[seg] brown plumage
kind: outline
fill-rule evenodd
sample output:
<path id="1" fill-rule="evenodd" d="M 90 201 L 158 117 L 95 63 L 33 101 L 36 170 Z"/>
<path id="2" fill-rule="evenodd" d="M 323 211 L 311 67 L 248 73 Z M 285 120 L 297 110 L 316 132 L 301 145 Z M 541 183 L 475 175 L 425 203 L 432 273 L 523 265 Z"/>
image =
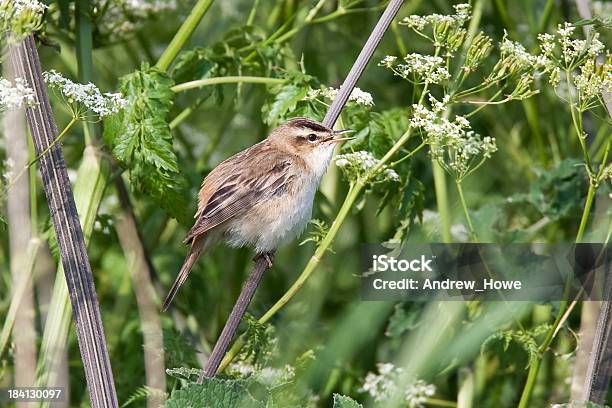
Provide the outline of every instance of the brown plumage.
<path id="1" fill-rule="evenodd" d="M 335 142 L 342 139 L 333 138 L 337 133 L 316 122 L 303 118 L 295 118 L 278 127 L 263 141 L 225 160 L 210 172 L 203 182 L 198 196 L 198 210 L 195 215 L 196 220 L 183 242 L 190 245 L 190 249 L 182 267 L 165 300 L 162 309 L 167 309 L 181 285 L 185 282 L 191 269 L 201 254 L 222 238 L 233 246 L 253 246 L 258 254 L 272 253 L 282 243 L 300 233 L 309 220 L 315 191 L 330 161 Z"/>

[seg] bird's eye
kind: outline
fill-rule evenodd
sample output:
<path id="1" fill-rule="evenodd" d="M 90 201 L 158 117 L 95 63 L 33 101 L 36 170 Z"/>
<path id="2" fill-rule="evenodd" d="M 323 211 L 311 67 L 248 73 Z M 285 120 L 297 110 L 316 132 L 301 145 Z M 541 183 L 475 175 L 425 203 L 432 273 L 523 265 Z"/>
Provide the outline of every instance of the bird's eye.
<path id="1" fill-rule="evenodd" d="M 307 139 L 308 141 L 313 142 L 317 140 L 317 135 L 313 133 L 309 134 L 308 133 Z"/>

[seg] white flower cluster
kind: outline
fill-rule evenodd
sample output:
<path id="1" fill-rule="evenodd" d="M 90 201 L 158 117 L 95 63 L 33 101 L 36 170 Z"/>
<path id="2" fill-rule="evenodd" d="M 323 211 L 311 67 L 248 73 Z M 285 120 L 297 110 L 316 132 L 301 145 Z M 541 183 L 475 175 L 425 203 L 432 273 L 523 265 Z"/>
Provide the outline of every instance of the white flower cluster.
<path id="1" fill-rule="evenodd" d="M 35 98 L 34 91 L 28 86 L 23 78 L 16 78 L 13 85 L 9 80 L 0 77 L 0 111 L 18 109 L 26 106 L 30 106 L 35 103 Z"/>
<path id="2" fill-rule="evenodd" d="M 36 0 L 3 0 L 2 3 L 12 2 L 15 14 L 19 14 L 31 12 L 33 13 L 42 14 L 49 7 L 44 4 Z"/>
<path id="3" fill-rule="evenodd" d="M 97 0 L 96 2 L 99 10 L 106 10 L 99 24 L 100 31 L 105 35 L 109 36 L 111 40 L 121 39 L 134 33 L 142 28 L 147 21 L 156 17 L 162 16 L 166 13 L 174 11 L 178 8 L 178 4 L 176 0 L 121 0 L 117 1 Z"/>
<path id="4" fill-rule="evenodd" d="M 365 175 L 371 170 L 378 165 L 379 161 L 369 151 L 358 151 L 351 153 L 343 154 L 336 156 L 335 163 L 351 181 Z M 400 179 L 399 175 L 393 169 L 383 166 L 377 176 L 376 181 L 383 181 L 387 180 L 395 182 L 399 181 Z"/>
<path id="5" fill-rule="evenodd" d="M 44 4 L 36 0 L 0 0 L 0 29 L 3 31 L 11 31 L 10 35 L 11 39 L 19 38 L 30 34 L 41 28 L 43 16 L 48 7 Z"/>
<path id="6" fill-rule="evenodd" d="M 511 77 L 521 76 L 530 74 L 537 70 L 545 70 L 549 63 L 548 58 L 544 55 L 533 55 L 528 52 L 522 44 L 508 39 L 507 33 L 504 33 L 503 39 L 499 45 L 500 51 L 500 58 L 486 80 L 486 82 L 490 82 L 502 80 Z"/>
<path id="7" fill-rule="evenodd" d="M 401 20 L 399 24 L 408 26 L 416 31 L 421 31 L 428 25 L 436 26 L 445 25 L 462 26 L 470 18 L 471 10 L 471 6 L 466 3 L 453 5 L 456 14 L 450 15 L 433 14 L 424 16 L 415 15 L 411 15 Z"/>
<path id="8" fill-rule="evenodd" d="M 505 33 L 501 43 L 500 44 L 500 48 L 502 59 L 505 57 L 511 57 L 517 65 L 517 69 L 540 69 L 545 67 L 549 60 L 543 55 L 533 55 L 528 52 L 523 45 L 517 42 L 509 40 L 507 37 L 507 33 Z"/>
<path id="9" fill-rule="evenodd" d="M 349 97 L 349 101 L 351 101 L 363 106 L 370 107 L 374 106 L 374 102 L 371 94 L 356 87 L 352 91 Z M 326 98 L 330 100 L 334 100 L 340 90 L 330 87 L 326 88 L 320 89 L 312 89 L 308 92 L 307 99 L 314 99 L 318 97 L 322 97 Z"/>
<path id="10" fill-rule="evenodd" d="M 598 97 L 602 92 L 612 92 L 612 65 L 610 62 L 606 62 L 598 66 L 594 59 L 588 59 L 580 68 L 580 73 L 574 76 L 574 83 L 581 99 L 588 100 Z"/>
<path id="11" fill-rule="evenodd" d="M 586 40 L 572 38 L 577 27 L 567 22 L 559 25 L 555 34 L 545 33 L 538 36 L 541 54 L 547 61 L 544 70 L 549 76 L 549 82 L 555 87 L 557 92 L 562 98 L 566 95 L 573 100 L 575 92 L 577 96 L 577 106 L 584 111 L 598 105 L 600 93 L 612 90 L 612 56 L 599 39 L 599 34 L 593 30 L 590 38 Z M 560 86 L 567 88 L 567 84 L 560 83 L 563 76 L 573 83 L 575 89 L 564 89 Z M 606 59 L 602 62 L 598 61 L 598 57 L 604 53 Z"/>
<path id="12" fill-rule="evenodd" d="M 591 7 L 593 14 L 593 15 L 598 16 L 604 17 L 604 19 L 607 15 L 608 17 L 612 15 L 612 2 L 606 1 L 595 1 L 591 2 Z"/>
<path id="13" fill-rule="evenodd" d="M 288 364 L 281 368 L 265 367 L 261 368 L 261 367 L 243 362 L 237 362 L 231 364 L 229 367 L 229 372 L 241 378 L 245 378 L 250 377 L 265 385 L 272 386 L 291 381 L 295 376 L 295 368 Z"/>
<path id="14" fill-rule="evenodd" d="M 5 184 L 9 186 L 13 178 L 14 172 L 14 167 L 15 165 L 13 159 L 10 157 L 5 160 L 4 165 L 5 168 L 0 181 L 4 181 L 4 185 Z"/>
<path id="15" fill-rule="evenodd" d="M 432 155 L 446 170 L 460 180 L 467 176 L 474 167 L 479 164 L 478 157 L 483 161 L 489 158 L 497 149 L 495 139 L 491 137 L 482 138 L 471 130 L 470 122 L 464 116 L 456 116 L 453 122 L 442 115 L 449 100 L 447 95 L 441 102 L 429 95 L 431 109 L 419 104 L 413 105 L 413 116 L 410 121 L 410 127 L 421 129 L 424 133 Z"/>
<path id="16" fill-rule="evenodd" d="M 473 39 L 468 47 L 463 68 L 463 70 L 467 73 L 473 72 L 489 54 L 492 48 L 492 39 L 480 31 Z"/>
<path id="17" fill-rule="evenodd" d="M 436 390 L 434 385 L 428 384 L 421 380 L 414 380 L 406 381 L 403 369 L 396 367 L 391 363 L 377 363 L 378 373 L 369 372 L 366 376 L 363 384 L 359 391 L 367 393 L 377 402 L 382 402 L 391 400 L 395 398 L 402 398 L 410 408 L 420 408 L 434 395 Z"/>
<path id="18" fill-rule="evenodd" d="M 396 56 L 386 56 L 378 65 L 391 69 L 397 75 L 405 79 L 412 80 L 411 75 L 419 83 L 431 83 L 438 84 L 450 78 L 450 74 L 444 64 L 444 60 L 440 57 L 415 53 L 411 53 L 404 58 L 405 64 L 400 64 L 394 65 L 397 60 Z"/>
<path id="19" fill-rule="evenodd" d="M 605 50 L 605 46 L 599 39 L 599 35 L 596 31 L 589 40 L 585 40 L 572 38 L 572 36 L 575 31 L 576 27 L 570 23 L 566 22 L 563 24 L 559 24 L 555 35 L 544 33 L 538 35 L 541 53 L 548 59 L 553 61 L 562 62 L 563 67 L 569 69 L 573 69 L 585 58 L 593 58 L 600 54 Z"/>
<path id="20" fill-rule="evenodd" d="M 46 83 L 52 88 L 58 90 L 72 109 L 75 116 L 82 117 L 87 111 L 91 111 L 101 118 L 118 112 L 126 107 L 128 102 L 120 93 L 102 93 L 93 83 L 83 84 L 76 83 L 64 77 L 55 70 L 43 72 L 43 77 Z"/>

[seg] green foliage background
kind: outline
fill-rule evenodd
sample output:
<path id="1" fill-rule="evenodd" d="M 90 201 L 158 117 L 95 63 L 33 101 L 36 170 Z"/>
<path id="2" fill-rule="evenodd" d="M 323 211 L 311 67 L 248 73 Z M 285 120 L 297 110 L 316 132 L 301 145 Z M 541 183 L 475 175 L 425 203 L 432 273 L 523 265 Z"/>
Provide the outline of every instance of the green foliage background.
<path id="1" fill-rule="evenodd" d="M 359 294 L 360 244 L 397 238 L 417 242 L 442 241 L 429 155 L 424 150 L 397 168 L 402 180 L 371 185 L 357 202 L 330 248 L 301 292 L 265 325 L 258 326 L 252 318 L 243 324 L 249 341 L 237 359 L 258 369 L 292 367 L 297 374 L 285 383 L 263 384 L 253 376 L 245 380 L 232 371 L 200 387 L 188 383 L 217 338 L 251 266 L 252 251 L 218 246 L 199 261 L 174 303 L 175 312 L 162 314 L 167 369 L 169 407 L 203 406 L 314 406 L 358 407 L 344 395 L 370 406 L 376 403 L 360 389 L 368 372 L 375 372 L 377 363 L 392 362 L 414 376 L 436 386 L 436 393 L 423 405 L 456 407 L 460 392 L 472 392 L 473 407 L 512 407 L 518 404 L 530 364 L 537 358 L 544 363 L 529 407 L 542 407 L 571 400 L 569 386 L 576 349 L 574 333 L 580 329 L 580 305 L 575 309 L 549 351 L 542 355 L 537 347 L 560 305 L 445 304 L 362 302 Z M 177 11 L 147 17 L 138 31 L 119 39 L 104 31 L 103 17 L 93 16 L 93 80 L 102 90 L 120 90 L 129 100 L 128 109 L 95 126 L 96 144 L 116 163 L 111 176 L 125 179 L 159 298 L 170 287 L 187 251 L 181 243 L 197 207 L 196 195 L 203 177 L 223 159 L 261 140 L 283 117 L 299 115 L 322 119 L 325 107 L 305 100 L 309 86 L 339 86 L 381 13 L 382 2 L 350 0 L 328 1 L 311 23 L 301 24 L 317 1 L 233 1 L 215 2 L 184 49 L 167 73 L 154 65 L 191 8 L 190 2 L 182 1 Z M 536 83 L 541 92 L 530 99 L 487 108 L 471 119 L 475 131 L 496 137 L 499 152 L 463 184 L 469 208 L 479 239 L 489 242 L 573 242 L 588 188 L 569 112 L 549 87 Z M 141 320 L 122 248 L 112 222 L 121 205 L 113 183 L 106 188 L 89 248 L 119 400 L 132 406 L 144 406 L 146 395 Z M 426 44 L 405 28 L 393 25 L 357 86 L 371 93 L 376 105 L 369 111 L 350 103 L 341 118 L 343 126 L 357 128 L 356 140 L 344 149 L 367 150 L 379 159 L 407 128 L 412 87 L 376 64 L 386 55 L 401 55 L 408 50 L 428 52 Z M 303 237 L 278 251 L 273 269 L 268 272 L 249 310 L 258 318 L 283 295 L 308 262 L 347 194 L 349 184 L 332 165 L 315 200 L 313 217 L 318 220 Z M 517 0 L 512 2 L 484 1 L 480 28 L 499 43 L 504 33 L 534 50 L 538 32 L 554 30 L 559 22 L 580 20 L 572 1 Z M 44 69 L 55 69 L 77 79 L 79 36 L 76 30 L 72 1 L 52 2 L 40 51 Z M 587 233 L 589 240 L 603 241 L 610 225 L 610 183 L 601 186 Z M 69 339 L 71 406 L 88 405 L 84 377 L 73 327 Z M 6 228 L 0 225 L 0 322 L 4 319 L 10 303 L 9 238 Z M 282 83 L 212 85 L 177 93 L 171 87 L 189 81 L 230 76 L 252 76 L 283 79 Z M 603 110 L 585 115 L 585 129 L 595 153 L 610 136 L 610 121 Z M 71 172 L 79 166 L 86 143 L 83 128 L 76 126 L 65 139 L 62 147 Z M 454 12 L 449 1 L 406 1 L 398 15 Z M 459 231 L 465 222 L 458 195 L 449 187 L 451 222 Z M 8 386 L 12 375 L 11 350 L 0 359 L 0 386 Z M 44 196 L 38 182 L 39 231 L 47 231 L 49 223 Z M 55 114 L 60 127 L 71 119 L 54 99 Z M 194 111 L 179 123 L 174 120 L 188 106 Z M 36 285 L 39 299 L 50 286 Z M 610 32 L 603 30 L 603 42 L 609 46 Z M 38 303 L 37 316 L 45 307 Z"/>

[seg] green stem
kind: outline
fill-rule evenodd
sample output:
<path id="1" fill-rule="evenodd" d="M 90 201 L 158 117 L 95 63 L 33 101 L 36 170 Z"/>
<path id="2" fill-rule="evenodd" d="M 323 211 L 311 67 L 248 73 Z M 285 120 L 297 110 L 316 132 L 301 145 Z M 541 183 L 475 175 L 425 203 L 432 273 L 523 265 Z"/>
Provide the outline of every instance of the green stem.
<path id="1" fill-rule="evenodd" d="M 580 224 L 575 241 L 580 243 L 583 239 L 593 202 L 598 188 L 599 174 L 595 174 L 591 166 L 588 152 L 582 136 L 583 132 L 581 118 L 577 117 L 574 107 L 573 101 L 570 96 L 569 102 L 573 125 L 577 134 L 583 154 L 589 178 L 589 187 L 585 204 L 583 210 Z M 569 276 L 566 281 L 562 300 L 554 322 L 539 348 L 539 353 L 544 353 L 551 344 L 558 329 L 564 320 L 563 317 L 567 309 L 569 296 L 571 287 L 571 276 Z M 527 408 L 536 381 L 540 366 L 541 358 L 539 358 L 531 364 L 525 386 L 523 390 L 518 408 Z M 565 74 L 569 79 L 569 71 Z M 568 86 L 571 85 L 568 80 Z"/>
<path id="2" fill-rule="evenodd" d="M 424 141 L 420 144 L 413 150 L 400 159 L 397 160 L 389 164 L 388 167 L 393 167 L 402 162 L 410 158 L 427 144 L 426 141 Z"/>
<path id="3" fill-rule="evenodd" d="M 468 224 L 469 229 L 471 238 L 474 242 L 478 242 L 478 240 L 468 209 L 464 196 L 462 185 L 462 181 L 456 179 L 456 185 L 465 217 Z"/>
<path id="4" fill-rule="evenodd" d="M 66 127 L 62 131 L 53 141 L 50 145 L 46 148 L 35 158 L 28 163 L 27 168 L 31 167 L 31 166 L 38 161 L 45 155 L 59 142 L 66 136 L 73 126 L 77 123 L 78 119 L 75 117 L 73 117 Z"/>
<path id="5" fill-rule="evenodd" d="M 449 401 L 435 398 L 427 398 L 424 403 L 427 405 L 437 407 L 442 407 L 455 408 L 457 407 L 457 403 L 453 401 Z"/>
<path id="6" fill-rule="evenodd" d="M 76 117 L 73 117 L 66 127 L 62 131 L 47 148 L 42 151 L 39 155 L 34 158 L 23 168 L 20 171 L 11 181 L 7 189 L 10 189 L 15 182 L 29 169 L 45 155 L 59 142 L 67 135 L 71 128 L 75 125 L 78 120 Z"/>
<path id="7" fill-rule="evenodd" d="M 32 236 L 38 236 L 38 215 L 37 192 L 37 175 L 35 165 L 31 165 L 29 171 L 29 181 L 30 207 L 32 230 Z M 29 136 L 28 139 L 29 157 L 33 160 L 36 155 L 32 140 Z"/>
<path id="8" fill-rule="evenodd" d="M 260 0 L 255 0 L 252 7 L 247 20 L 246 25 L 248 26 L 252 26 L 256 15 L 256 12 L 260 2 Z"/>
<path id="9" fill-rule="evenodd" d="M 529 400 L 535 384 L 541 363 L 541 359 L 537 358 L 531 363 L 526 382 L 521 398 L 519 402 L 518 408 L 528 408 Z"/>
<path id="10" fill-rule="evenodd" d="M 171 90 L 175 92 L 179 92 L 211 85 L 237 83 L 246 83 L 269 84 L 280 84 L 285 82 L 285 79 L 264 77 L 246 76 L 229 76 L 225 77 L 217 77 L 191 81 L 173 86 Z"/>
<path id="11" fill-rule="evenodd" d="M 542 13 L 538 26 L 538 33 L 546 32 L 546 28 L 547 28 L 550 17 L 554 8 L 554 0 L 547 0 L 546 4 Z"/>
<path id="12" fill-rule="evenodd" d="M 76 52 L 78 71 L 78 77 L 80 82 L 85 83 L 93 82 L 93 45 L 92 24 L 90 19 L 91 13 L 91 0 L 77 0 L 75 6 L 76 28 Z M 93 124 L 87 122 L 83 122 L 84 136 L 85 144 L 90 144 L 94 136 L 94 129 Z"/>
<path id="13" fill-rule="evenodd" d="M 362 189 L 365 185 L 364 180 L 359 179 L 356 183 L 350 186 L 349 191 L 338 213 L 329 230 L 321 243 L 298 278 L 293 284 L 277 302 L 259 319 L 259 323 L 264 324 L 289 302 L 305 283 L 318 265 L 323 255 L 328 249 L 357 198 Z M 223 371 L 225 367 L 229 364 L 238 353 L 245 342 L 242 335 L 226 354 L 219 367 L 218 372 Z"/>
<path id="14" fill-rule="evenodd" d="M 335 238 L 341 226 L 350 212 L 354 203 L 363 189 L 366 185 L 367 180 L 381 170 L 385 164 L 409 139 L 411 135 L 411 128 L 409 128 L 386 154 L 370 172 L 358 180 L 350 186 L 349 191 L 340 209 L 329 230 L 302 272 L 294 283 L 278 301 L 259 319 L 259 323 L 263 324 L 270 320 L 276 313 L 290 301 L 306 282 L 319 264 L 321 259 Z M 222 372 L 236 356 L 244 344 L 244 335 L 241 335 L 226 354 L 219 367 L 218 372 Z M 421 149 L 423 145 L 420 145 L 408 155 L 411 155 Z"/>
<path id="15" fill-rule="evenodd" d="M 213 0 L 199 0 L 185 20 L 156 64 L 156 68 L 162 71 L 167 71 L 170 66 L 180 51 L 191 36 L 199 24 L 201 20 L 212 4 Z"/>
<path id="16" fill-rule="evenodd" d="M 581 219 L 579 227 L 576 238 L 576 242 L 582 242 L 583 237 L 585 232 L 593 202 L 597 189 L 596 185 L 590 182 L 586 200 Z"/>
<path id="17" fill-rule="evenodd" d="M 444 170 L 436 160 L 432 158 L 432 165 L 434 186 L 436 197 L 436 203 L 440 217 L 442 237 L 443 242 L 448 243 L 452 242 L 452 237 L 450 231 L 450 214 L 447 191 L 446 176 Z"/>
<path id="18" fill-rule="evenodd" d="M 201 106 L 203 102 L 208 98 L 205 97 L 201 97 L 194 103 L 183 110 L 176 116 L 172 120 L 169 124 L 170 129 L 174 129 L 182 122 Z"/>

